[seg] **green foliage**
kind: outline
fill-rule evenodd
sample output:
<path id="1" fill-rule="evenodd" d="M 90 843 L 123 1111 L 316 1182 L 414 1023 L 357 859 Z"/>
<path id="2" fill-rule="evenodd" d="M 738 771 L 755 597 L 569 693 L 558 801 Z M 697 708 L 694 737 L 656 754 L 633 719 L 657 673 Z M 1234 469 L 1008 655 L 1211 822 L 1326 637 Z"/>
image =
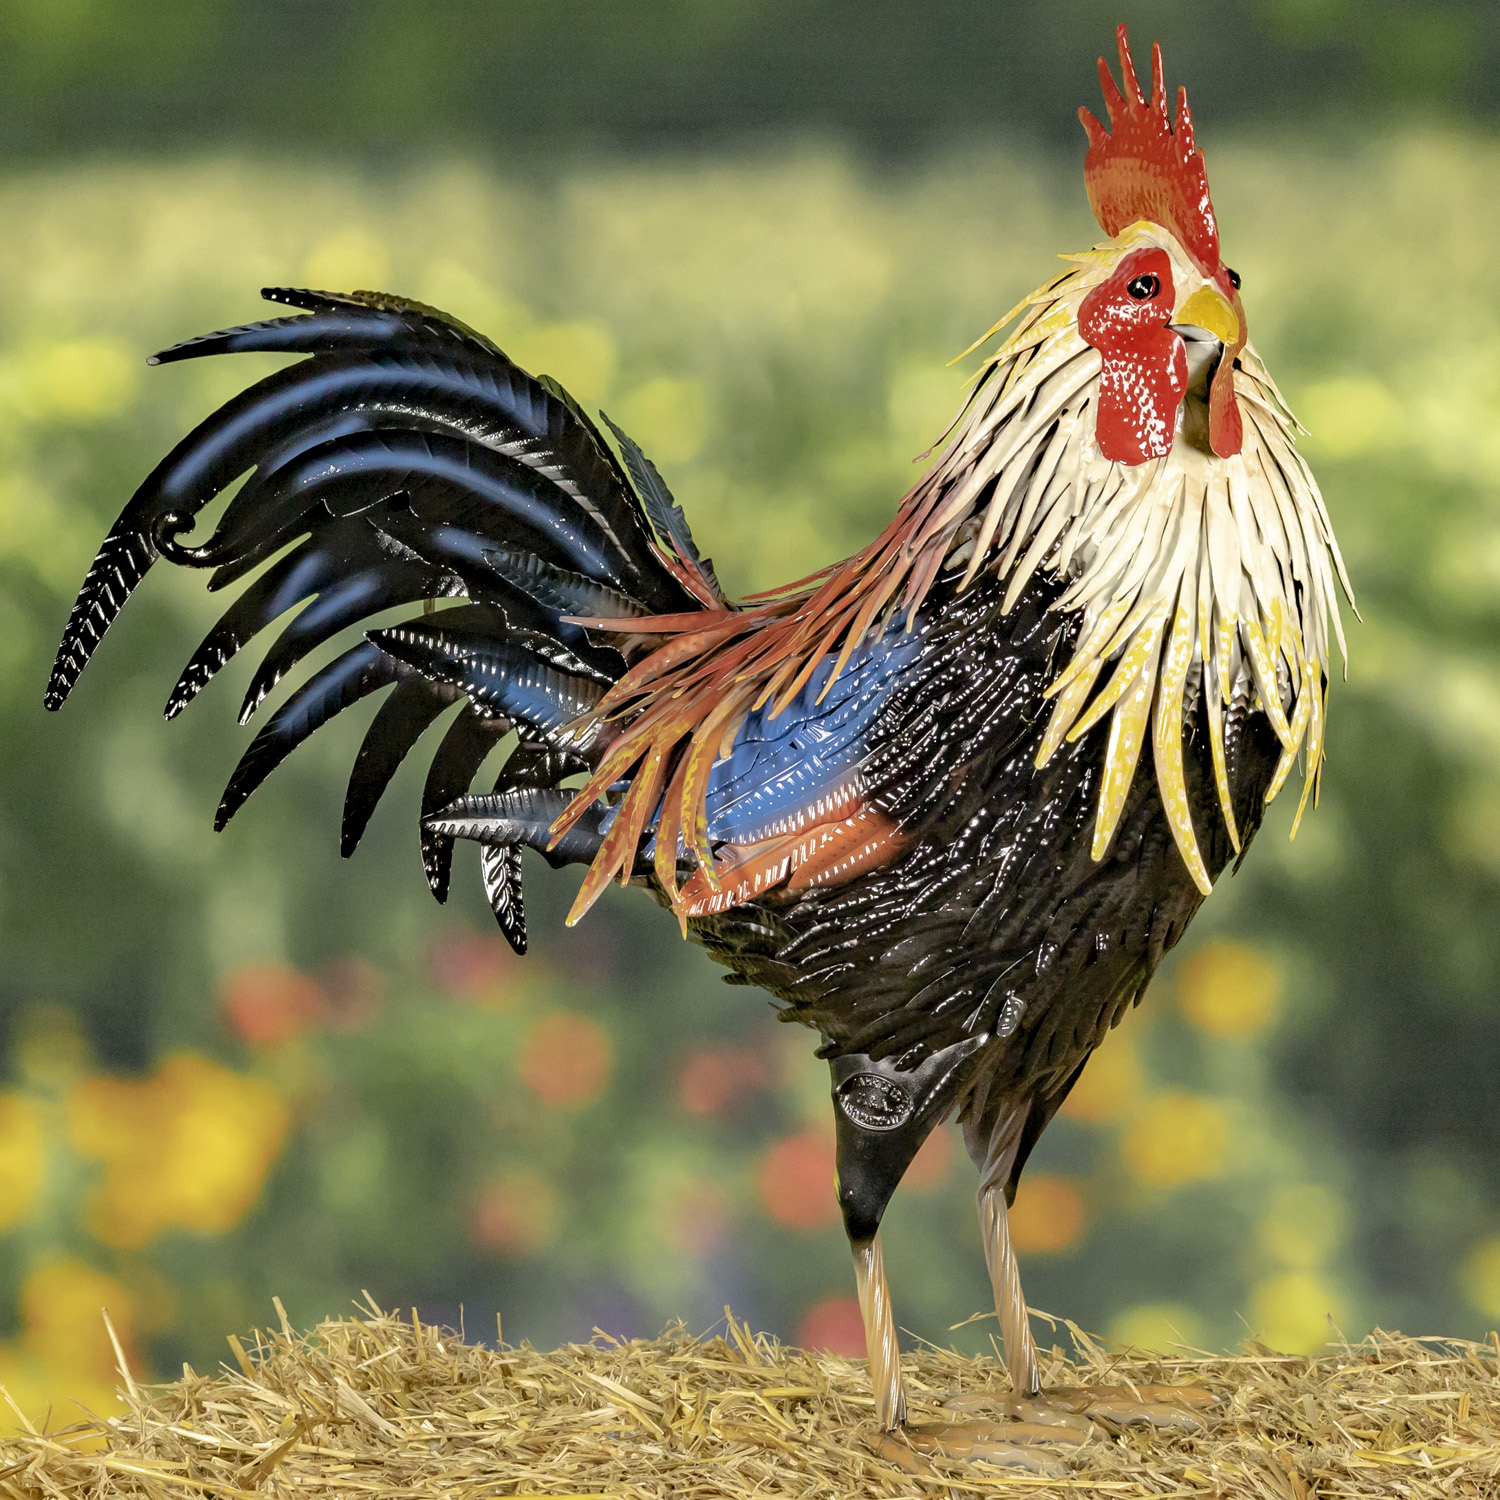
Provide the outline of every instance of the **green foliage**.
<path id="1" fill-rule="evenodd" d="M 518 174 L 583 150 L 716 144 L 780 132 L 828 136 L 886 159 L 1000 127 L 1077 147 L 1076 105 L 1095 101 L 1092 57 L 1111 50 L 1115 24 L 1129 20 L 1139 47 L 1158 36 L 1175 77 L 1189 79 L 1201 122 L 1349 119 L 1409 110 L 1494 117 L 1500 14 L 1481 0 L 1258 0 L 1208 6 L 1189 0 L 1060 0 L 1028 6 L 974 0 L 622 0 L 445 0 L 438 5 L 399 0 L 237 0 L 0 0 L 0 126 L 9 151 L 34 155 L 251 143 L 280 149 L 355 152 L 384 163 L 392 153 L 488 149 Z"/>
<path id="2" fill-rule="evenodd" d="M 219 789 L 247 737 L 232 721 L 250 664 L 238 662 L 170 727 L 156 710 L 219 605 L 193 576 L 152 574 L 61 716 L 39 708 L 52 648 L 95 544 L 133 487 L 187 426 L 273 363 L 248 357 L 144 370 L 144 354 L 194 332 L 259 316 L 261 283 L 389 287 L 446 308 L 619 420 L 658 464 L 731 593 L 767 587 L 847 553 L 884 521 L 960 399 L 966 368 L 945 363 L 1094 232 L 1076 174 L 1020 166 L 1021 152 L 950 153 L 919 172 L 876 176 L 814 153 L 577 170 L 544 186 L 457 165 L 382 176 L 228 156 L 174 166 L 75 168 L 0 185 L 0 854 L 0 999 L 6 1066 L 0 1120 L 0 1379 L 35 1397 L 109 1380 L 88 1330 L 106 1298 L 160 1369 L 218 1359 L 224 1331 L 260 1317 L 276 1292 L 299 1325 L 341 1310 L 361 1291 L 434 1317 L 541 1339 L 712 1322 L 723 1303 L 788 1337 L 847 1317 L 848 1259 L 831 1207 L 825 1070 L 753 993 L 718 988 L 715 970 L 639 892 L 616 892 L 572 933 L 559 926 L 577 878 L 529 865 L 535 953 L 507 961 L 464 858 L 446 911 L 426 898 L 414 847 L 418 768 L 403 772 L 354 861 L 336 858 L 337 805 L 366 713 L 352 712 L 299 751 L 218 839 L 208 831 Z M 1403 133 L 1327 155 L 1290 141 L 1219 149 L 1212 163 L 1228 256 L 1242 273 L 1252 336 L 1298 412 L 1361 598 L 1347 684 L 1335 684 L 1323 804 L 1291 846 L 1281 804 L 1240 876 L 1225 882 L 1138 1015 L 1101 1052 L 1082 1097 L 1043 1140 L 1020 1208 L 1027 1287 L 1037 1304 L 1137 1339 L 1177 1331 L 1222 1347 L 1249 1325 L 1288 1346 L 1316 1343 L 1333 1311 L 1351 1336 L 1374 1324 L 1477 1335 L 1500 1311 L 1495 1077 L 1500 874 L 1500 440 L 1498 434 L 1500 147 L 1475 135 Z M 921 1336 L 981 1348 L 992 1325 L 946 1328 L 986 1303 L 968 1168 L 948 1135 L 893 1206 L 886 1238 L 898 1317 Z"/>

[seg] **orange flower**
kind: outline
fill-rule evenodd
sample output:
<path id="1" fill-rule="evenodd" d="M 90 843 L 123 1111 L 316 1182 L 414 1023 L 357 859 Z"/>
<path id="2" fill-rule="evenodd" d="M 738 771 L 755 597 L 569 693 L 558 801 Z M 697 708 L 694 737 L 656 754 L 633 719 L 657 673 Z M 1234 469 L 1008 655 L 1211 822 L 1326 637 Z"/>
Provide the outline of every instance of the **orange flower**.
<path id="1" fill-rule="evenodd" d="M 955 1157 L 953 1134 L 948 1129 L 940 1127 L 929 1135 L 907 1169 L 900 1185 L 920 1192 L 934 1189 L 946 1182 L 951 1173 Z"/>
<path id="2" fill-rule="evenodd" d="M 717 1116 L 723 1114 L 741 1093 L 764 1086 L 766 1082 L 766 1068 L 760 1056 L 749 1048 L 725 1048 L 715 1050 L 701 1049 L 690 1052 L 683 1061 L 678 1080 L 678 1096 L 681 1107 L 686 1113 L 697 1116 Z"/>
<path id="3" fill-rule="evenodd" d="M 1034 1174 L 1023 1178 L 1008 1216 L 1012 1241 L 1018 1252 L 1053 1253 L 1067 1249 L 1079 1239 L 1086 1227 L 1087 1209 L 1078 1187 L 1069 1178 L 1048 1174 Z"/>
<path id="4" fill-rule="evenodd" d="M 867 1352 L 862 1317 L 857 1299 L 845 1296 L 824 1299 L 808 1309 L 799 1326 L 795 1342 L 805 1350 L 831 1353 L 852 1358 L 863 1358 Z"/>
<path id="5" fill-rule="evenodd" d="M 830 1134 L 820 1129 L 808 1129 L 779 1140 L 763 1155 L 756 1178 L 761 1201 L 770 1217 L 787 1227 L 807 1232 L 817 1231 L 837 1221 L 839 1214 L 836 1193 L 834 1144 Z"/>
<path id="6" fill-rule="evenodd" d="M 523 1038 L 517 1064 L 518 1077 L 545 1103 L 562 1107 L 579 1107 L 593 1100 L 605 1087 L 612 1064 L 612 1047 L 596 1023 L 575 1013 L 559 1012 L 534 1024 Z"/>
<path id="7" fill-rule="evenodd" d="M 226 974 L 220 989 L 220 1007 L 229 1026 L 241 1039 L 253 1044 L 274 1045 L 289 1041 L 318 1016 L 324 998 L 315 980 L 284 963 L 262 962 L 239 966 Z"/>
<path id="8" fill-rule="evenodd" d="M 557 1226 L 557 1197 L 549 1183 L 532 1173 L 518 1171 L 485 1187 L 476 1205 L 472 1224 L 474 1239 L 486 1249 L 511 1254 L 527 1254 L 542 1249 L 555 1238 Z"/>

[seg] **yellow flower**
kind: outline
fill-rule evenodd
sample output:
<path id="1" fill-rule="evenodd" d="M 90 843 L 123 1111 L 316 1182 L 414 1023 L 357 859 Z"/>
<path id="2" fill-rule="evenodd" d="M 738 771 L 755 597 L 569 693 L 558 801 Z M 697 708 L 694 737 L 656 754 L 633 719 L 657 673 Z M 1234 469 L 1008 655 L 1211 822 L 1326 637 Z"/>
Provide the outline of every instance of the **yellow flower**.
<path id="1" fill-rule="evenodd" d="M 1472 1305 L 1488 1318 L 1500 1319 L 1500 1235 L 1479 1242 L 1471 1252 L 1465 1263 L 1463 1278 L 1467 1295 Z"/>
<path id="2" fill-rule="evenodd" d="M 27 1214 L 39 1193 L 46 1172 L 46 1146 L 44 1126 L 38 1107 L 23 1095 L 14 1091 L 0 1094 L 0 1232 L 7 1230 Z"/>
<path id="3" fill-rule="evenodd" d="M 1090 1057 L 1082 1074 L 1069 1093 L 1060 1111 L 1066 1116 L 1090 1124 L 1103 1123 L 1125 1115 L 1138 1102 L 1143 1086 L 1143 1073 L 1137 1053 L 1127 1036 L 1111 1037 Z"/>
<path id="4" fill-rule="evenodd" d="M 1155 1186 L 1171 1186 L 1191 1180 L 1215 1177 L 1221 1172 L 1229 1129 L 1223 1108 L 1210 1099 L 1182 1094 L 1164 1094 L 1148 1102 L 1128 1125 L 1121 1139 L 1121 1152 L 1127 1166 L 1139 1182 Z"/>
<path id="5" fill-rule="evenodd" d="M 1342 1317 L 1342 1298 L 1338 1290 L 1313 1274 L 1293 1271 L 1269 1277 L 1256 1285 L 1251 1297 L 1251 1324 L 1257 1337 L 1273 1349 L 1284 1353 L 1301 1354 L 1315 1352 L 1336 1335 L 1330 1317 L 1336 1325 Z"/>
<path id="6" fill-rule="evenodd" d="M 25 1350 L 60 1372 L 109 1381 L 117 1364 L 101 1312 L 106 1309 L 126 1352 L 131 1349 L 133 1334 L 133 1308 L 129 1294 L 119 1281 L 75 1259 L 54 1262 L 32 1272 L 21 1286 L 20 1305 Z"/>
<path id="7" fill-rule="evenodd" d="M 31 1273 L 22 1284 L 19 1301 L 22 1324 L 21 1338 L 0 1347 L 0 1384 L 36 1427 L 49 1418 L 54 1428 L 81 1417 L 84 1409 L 107 1416 L 118 1410 L 116 1357 L 100 1309 L 107 1310 L 131 1367 L 140 1369 L 134 1346 L 134 1307 L 122 1283 L 75 1259 L 50 1262 Z M 0 1437 L 17 1427 L 12 1414 L 0 1407 Z"/>
<path id="8" fill-rule="evenodd" d="M 181 1053 L 168 1057 L 153 1077 L 136 1082 L 100 1077 L 85 1078 L 68 1094 L 67 1111 L 72 1141 L 79 1152 L 104 1162 L 107 1169 L 91 1203 L 90 1224 L 100 1241 L 122 1248 L 137 1248 L 171 1225 L 213 1235 L 233 1228 L 258 1199 L 267 1174 L 280 1149 L 287 1125 L 287 1110 L 281 1095 L 267 1082 L 236 1073 L 196 1054 Z"/>
<path id="9" fill-rule="evenodd" d="M 1282 999 L 1283 983 L 1278 971 L 1252 948 L 1238 943 L 1214 942 L 1196 952 L 1183 964 L 1178 983 L 1178 1002 L 1189 1023 L 1215 1037 L 1246 1037 L 1259 1029 L 1274 1017 Z"/>
<path id="10" fill-rule="evenodd" d="M 1322 1263 L 1337 1247 L 1343 1237 L 1347 1219 L 1346 1207 L 1338 1195 L 1316 1184 L 1294 1184 L 1279 1189 L 1274 1193 L 1267 1212 L 1257 1225 L 1256 1236 L 1260 1247 L 1271 1258 L 1289 1267 L 1310 1270 Z"/>
<path id="11" fill-rule="evenodd" d="M 1198 1347 L 1202 1338 L 1202 1320 L 1195 1311 L 1179 1303 L 1138 1304 L 1115 1315 L 1109 1326 L 1109 1337 L 1128 1348 L 1169 1352 L 1181 1346 Z"/>

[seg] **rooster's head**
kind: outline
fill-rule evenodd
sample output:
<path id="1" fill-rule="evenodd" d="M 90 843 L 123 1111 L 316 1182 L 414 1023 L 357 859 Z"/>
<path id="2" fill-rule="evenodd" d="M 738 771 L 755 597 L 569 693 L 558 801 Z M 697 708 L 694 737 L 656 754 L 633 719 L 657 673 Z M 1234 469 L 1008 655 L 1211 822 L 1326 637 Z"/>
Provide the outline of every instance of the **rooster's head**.
<path id="1" fill-rule="evenodd" d="M 1108 273 L 1084 298 L 1078 313 L 1079 333 L 1102 359 L 1095 439 L 1104 456 L 1129 465 L 1166 455 L 1178 429 L 1213 455 L 1227 458 L 1241 451 L 1244 427 L 1233 385 L 1234 362 L 1248 340 L 1237 274 L 1223 263 L 1203 155 L 1196 147 L 1186 90 L 1179 89 L 1175 131 L 1169 116 L 1160 46 L 1153 45 L 1152 91 L 1148 101 L 1142 94 L 1122 26 L 1118 34 L 1123 93 L 1103 58 L 1099 69 L 1110 130 L 1085 107 L 1078 112 L 1089 139 L 1084 176 L 1091 208 L 1117 248 L 1101 247 L 1092 258 Z"/>
<path id="2" fill-rule="evenodd" d="M 1302 755 L 1311 790 L 1321 768 L 1330 635 L 1341 640 L 1335 579 L 1348 586 L 1316 481 L 1295 447 L 1297 425 L 1249 340 L 1237 274 L 1223 261 L 1203 156 L 1183 89 L 1171 119 L 1160 48 L 1153 47 L 1150 97 L 1141 90 L 1123 26 L 1117 32 L 1122 83 L 1099 61 L 1108 127 L 1085 108 L 1087 197 L 1108 240 L 1067 259 L 1070 268 L 1027 297 L 990 332 L 1015 325 L 987 364 L 940 460 L 909 498 L 897 531 L 922 590 L 945 569 L 962 568 L 961 588 L 985 569 L 1005 578 L 1007 610 L 1037 573 L 1053 573 L 1065 586 L 1054 608 L 1080 615 L 1073 655 L 1049 690 L 1053 704 L 1039 764 L 1109 719 L 1092 852 L 1102 859 L 1115 835 L 1142 751 L 1150 744 L 1163 804 L 1185 863 L 1204 891 L 1210 881 L 1188 808 L 1182 739 L 1193 723 L 1206 721 L 1224 820 L 1234 847 L 1240 845 L 1226 768 L 1226 736 L 1233 715 L 1263 713 L 1284 747 L 1271 796 Z"/>

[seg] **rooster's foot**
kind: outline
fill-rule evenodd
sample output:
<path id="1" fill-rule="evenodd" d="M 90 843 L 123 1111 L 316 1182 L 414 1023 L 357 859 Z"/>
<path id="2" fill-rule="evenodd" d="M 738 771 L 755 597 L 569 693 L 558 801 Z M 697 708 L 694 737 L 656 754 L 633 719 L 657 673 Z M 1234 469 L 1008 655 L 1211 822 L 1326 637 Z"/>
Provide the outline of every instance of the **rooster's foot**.
<path id="1" fill-rule="evenodd" d="M 883 1457 L 912 1473 L 932 1473 L 927 1456 L 988 1463 L 1050 1477 L 1061 1477 L 1070 1472 L 1059 1456 L 1045 1449 L 1078 1447 L 1101 1433 L 1090 1419 L 1039 1400 L 991 1397 L 982 1405 L 961 1396 L 943 1404 L 957 1415 L 975 1414 L 979 1420 L 911 1423 L 893 1433 L 883 1434 L 877 1445 Z"/>
<path id="2" fill-rule="evenodd" d="M 1094 1422 L 1113 1432 L 1132 1425 L 1187 1432 L 1202 1430 L 1207 1423 L 1202 1411 L 1218 1401 L 1212 1392 L 1200 1386 L 1134 1385 L 1128 1386 L 1054 1387 L 1033 1398 L 1018 1397 L 1012 1392 L 976 1392 L 955 1396 L 944 1402 L 945 1409 L 972 1414 L 995 1414 L 1028 1423 L 1054 1423 L 1061 1426 L 1079 1422 L 1090 1428 Z"/>

